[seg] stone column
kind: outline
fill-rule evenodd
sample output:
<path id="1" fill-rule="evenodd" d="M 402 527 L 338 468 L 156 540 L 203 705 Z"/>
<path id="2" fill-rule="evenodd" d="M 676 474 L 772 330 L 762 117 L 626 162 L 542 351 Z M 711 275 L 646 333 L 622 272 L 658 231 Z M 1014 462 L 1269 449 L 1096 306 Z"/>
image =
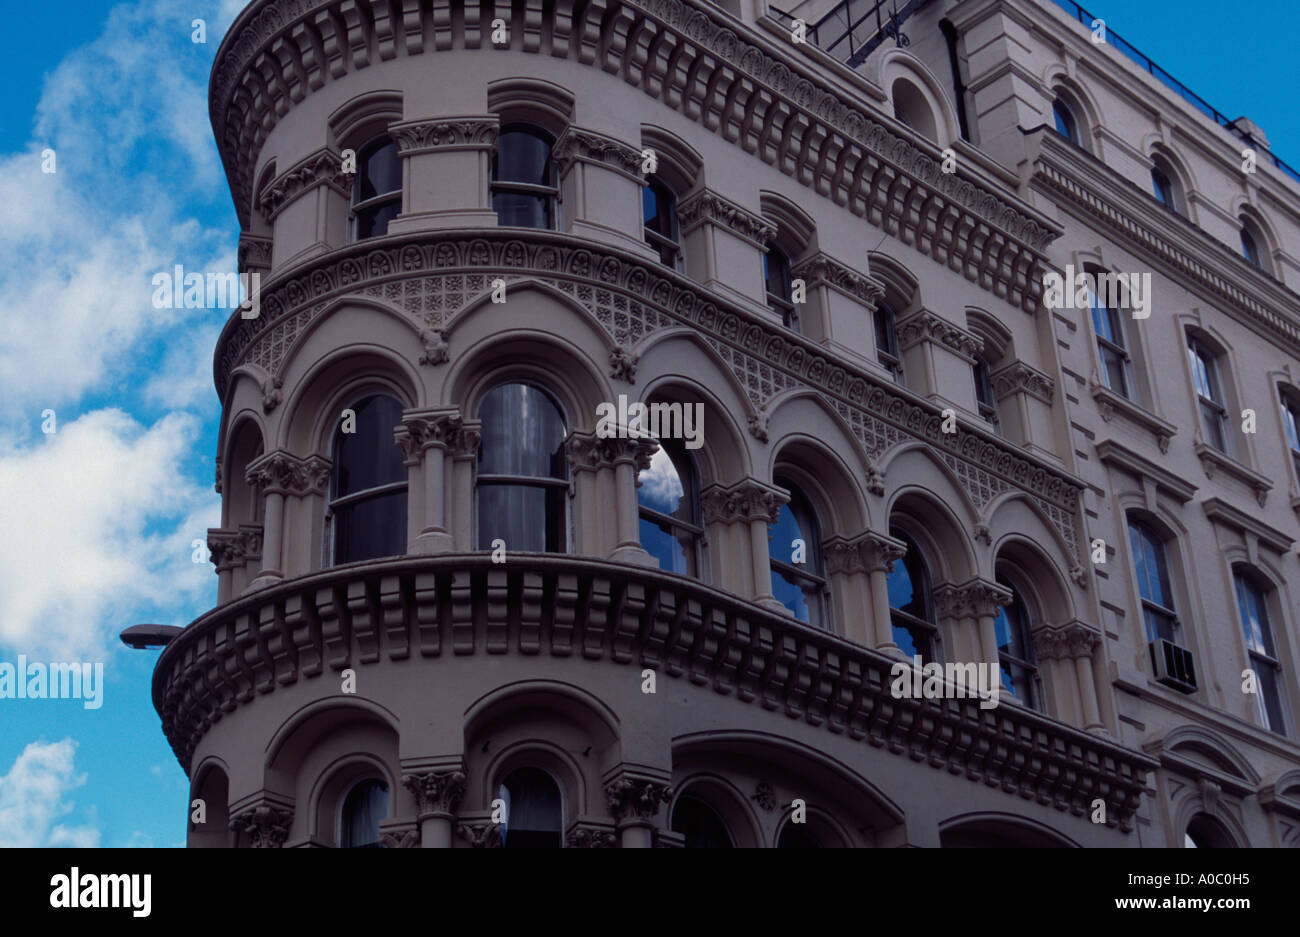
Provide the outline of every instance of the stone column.
<path id="1" fill-rule="evenodd" d="M 456 811 L 465 788 L 466 776 L 462 771 L 453 769 L 442 771 L 433 770 L 405 773 L 403 777 L 403 784 L 414 796 L 417 806 L 421 846 L 425 848 L 451 848 L 452 835 L 456 820 Z"/>
<path id="2" fill-rule="evenodd" d="M 1094 675 L 1092 656 L 1100 641 L 1099 632 L 1082 622 L 1073 621 L 1063 631 L 1070 656 L 1073 660 L 1081 707 L 1082 725 L 1085 731 L 1098 732 L 1105 730 L 1099 711 L 1098 693 Z"/>
<path id="3" fill-rule="evenodd" d="M 998 608 L 1012 600 L 1010 591 L 994 582 L 976 577 L 959 585 L 944 583 L 934 590 L 935 604 L 941 623 L 947 618 L 949 632 L 948 659 L 957 662 L 981 662 L 998 664 L 999 658 L 995 621 Z"/>
<path id="4" fill-rule="evenodd" d="M 724 588 L 749 595 L 752 601 L 784 614 L 789 612 L 772 594 L 768 541 L 768 525 L 777 522 L 780 507 L 788 501 L 788 495 L 780 490 L 751 478 L 746 478 L 728 487 L 712 485 L 700 494 L 711 541 L 717 529 L 721 535 L 717 539 L 723 541 L 721 554 L 713 557 L 713 569 L 733 566 L 739 574 L 745 550 L 748 550 L 748 577 L 734 576 L 732 582 L 719 584 Z"/>
<path id="5" fill-rule="evenodd" d="M 406 464 L 411 467 L 409 504 L 412 511 L 420 511 L 410 526 L 419 528 L 408 547 L 408 554 L 430 554 L 448 552 L 453 549 L 453 538 L 446 525 L 446 465 L 449 449 L 464 430 L 459 408 L 433 408 L 403 411 L 402 424 L 394 430 L 395 440 L 406 455 Z"/>
<path id="6" fill-rule="evenodd" d="M 654 845 L 655 818 L 659 811 L 660 805 L 671 800 L 672 790 L 664 781 L 650 778 L 635 777 L 624 774 L 606 784 L 605 791 L 610 811 L 616 822 L 622 848 L 650 848 Z"/>
<path id="7" fill-rule="evenodd" d="M 978 413 L 971 371 L 976 356 L 982 349 L 982 339 L 927 309 L 918 309 L 897 322 L 897 334 L 899 346 L 909 387 L 919 391 L 941 407 L 954 406 L 969 414 Z"/>
<path id="8" fill-rule="evenodd" d="M 602 441 L 606 460 L 613 465 L 615 491 L 617 544 L 607 558 L 613 560 L 657 567 L 658 563 L 641 545 L 639 537 L 639 506 L 637 494 L 639 472 L 650 467 L 652 457 L 659 447 L 655 440 L 644 438 L 615 438 Z"/>
<path id="9" fill-rule="evenodd" d="M 499 121 L 495 115 L 466 115 L 400 122 L 390 125 L 389 130 L 404 165 L 404 203 L 400 214 L 389 223 L 388 233 L 398 234 L 411 230 L 496 226 L 497 220 L 489 199 L 491 155 L 499 134 Z"/>
<path id="10" fill-rule="evenodd" d="M 1078 668 L 1072 665 L 1068 637 L 1063 628 L 1041 627 L 1034 631 L 1032 637 L 1036 659 L 1052 701 L 1051 714 L 1062 721 L 1074 725 L 1080 725 L 1084 720 L 1082 713 L 1082 698 L 1078 682 Z"/>
<path id="11" fill-rule="evenodd" d="M 657 259 L 657 253 L 642 239 L 641 188 L 644 184 L 639 150 L 611 137 L 570 125 L 556 141 L 552 151 L 565 208 L 564 229 L 570 232 Z"/>
<path id="12" fill-rule="evenodd" d="M 715 191 L 702 188 L 680 202 L 678 208 L 687 270 L 691 277 L 713 290 L 751 306 L 756 304 L 766 309 L 766 295 L 762 275 L 761 258 L 768 242 L 776 236 L 776 226 L 766 219 L 749 211 Z"/>
<path id="13" fill-rule="evenodd" d="M 219 603 L 224 603 L 245 587 L 247 577 L 246 568 L 251 563 L 261 562 L 263 529 L 261 524 L 241 524 L 235 529 L 208 529 L 207 543 L 211 560 L 214 564 L 219 577 Z"/>
<path id="14" fill-rule="evenodd" d="M 444 478 L 443 503 L 449 509 L 444 512 L 444 523 L 449 526 L 453 537 L 453 549 L 466 553 L 474 548 L 474 470 L 481 439 L 481 420 L 462 420 L 458 430 L 448 434 L 446 441 L 446 454 L 450 459 L 452 471 Z M 479 544 L 478 549 L 490 549 L 490 544 Z"/>
<path id="15" fill-rule="evenodd" d="M 879 650 L 898 655 L 902 653 L 893 637 L 891 608 L 888 595 L 888 575 L 892 572 L 894 563 L 906 555 L 907 548 L 904 542 L 880 533 L 869 531 L 859 539 L 859 548 L 864 568 L 868 572 L 873 624 L 872 644 Z"/>
<path id="16" fill-rule="evenodd" d="M 639 540 L 638 473 L 649 466 L 659 443 L 646 436 L 620 436 L 605 438 L 593 434 L 574 431 L 566 441 L 569 463 L 574 476 L 579 515 L 579 552 L 605 557 L 612 560 L 656 567 L 658 562 L 646 552 Z"/>
<path id="17" fill-rule="evenodd" d="M 261 570 L 248 588 L 259 588 L 283 578 L 285 574 L 287 546 L 284 534 L 286 529 L 294 529 L 286 521 L 288 496 L 323 495 L 328 485 L 331 463 L 317 454 L 303 459 L 281 450 L 267 453 L 250 463 L 246 475 L 247 481 L 265 496 Z"/>

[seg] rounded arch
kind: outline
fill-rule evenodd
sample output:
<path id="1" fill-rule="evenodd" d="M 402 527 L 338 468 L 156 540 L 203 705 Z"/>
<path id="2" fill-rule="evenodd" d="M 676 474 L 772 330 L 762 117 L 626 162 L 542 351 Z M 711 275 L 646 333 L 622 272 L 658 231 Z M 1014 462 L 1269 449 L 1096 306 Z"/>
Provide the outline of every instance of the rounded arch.
<path id="1" fill-rule="evenodd" d="M 894 116 L 942 148 L 960 137 L 958 123 L 945 86 L 920 59 L 901 48 L 892 48 L 880 55 L 878 67 L 878 79 L 880 87 L 887 89 Z"/>
<path id="2" fill-rule="evenodd" d="M 1044 123 L 1049 127 L 1055 125 L 1051 107 L 1058 97 L 1069 109 L 1076 122 L 1080 146 L 1087 150 L 1092 151 L 1095 136 L 1103 126 L 1102 111 L 1095 99 L 1085 86 L 1070 75 L 1061 63 L 1053 63 L 1045 69 L 1043 78 L 1046 102 L 1044 113 Z"/>
<path id="3" fill-rule="evenodd" d="M 1080 844 L 1054 828 L 1031 818 L 992 811 L 967 813 L 950 817 L 940 822 L 939 827 L 941 848 L 1079 848 Z"/>
<path id="4" fill-rule="evenodd" d="M 680 199 L 704 183 L 704 161 L 700 153 L 678 135 L 658 125 L 641 124 L 641 144 L 643 149 L 652 149 L 655 154 L 655 174 L 661 177 Z"/>
<path id="5" fill-rule="evenodd" d="M 983 354 L 990 365 L 996 365 L 1005 359 L 1014 358 L 1014 344 L 1013 333 L 996 316 L 982 308 L 968 305 L 965 310 L 967 327 L 983 341 Z"/>
<path id="6" fill-rule="evenodd" d="M 984 507 L 985 524 L 993 540 L 1017 532 L 1028 534 L 1032 532 L 1039 544 L 1051 544 L 1068 570 L 1079 564 L 1071 546 L 1046 512 L 1029 494 L 1018 490 L 1012 490 L 998 495 Z"/>
<path id="7" fill-rule="evenodd" d="M 895 312 L 899 317 L 903 317 L 921 305 L 920 288 L 919 280 L 905 264 L 886 253 L 877 250 L 868 252 L 870 275 L 883 287 L 884 293 L 882 301 L 893 307 Z"/>
<path id="8" fill-rule="evenodd" d="M 1029 603 L 1031 610 L 1040 620 L 1031 622 L 1031 629 L 1042 625 L 1061 625 L 1076 619 L 1075 606 L 1069 585 L 1058 566 L 1034 538 L 1022 533 L 1011 533 L 994 542 L 994 576 L 1004 575 Z"/>
<path id="9" fill-rule="evenodd" d="M 478 733 L 482 726 L 502 713 L 507 713 L 522 708 L 536 708 L 542 705 L 555 709 L 586 728 L 600 743 L 609 744 L 617 740 L 620 734 L 620 722 L 614 710 L 600 698 L 575 685 L 549 680 L 524 680 L 495 688 L 471 703 L 464 712 L 464 731 L 467 736 Z"/>
<path id="10" fill-rule="evenodd" d="M 268 742 L 264 762 L 268 777 L 281 770 L 291 771 L 302 762 L 304 753 L 318 741 L 349 723 L 372 725 L 397 736 L 400 730 L 400 722 L 394 713 L 378 703 L 361 698 L 337 696 L 316 700 L 303 706 L 284 720 Z"/>
<path id="11" fill-rule="evenodd" d="M 345 800 L 349 792 L 360 782 L 371 779 L 381 781 L 388 789 L 388 817 L 393 816 L 398 786 L 391 766 L 372 753 L 358 751 L 338 755 L 318 775 L 310 790 L 307 803 L 308 828 L 307 833 L 318 840 L 342 846 L 340 835 L 341 819 Z"/>
<path id="12" fill-rule="evenodd" d="M 1277 232 L 1262 212 L 1244 196 L 1237 196 L 1234 212 L 1242 231 L 1250 234 L 1258 251 L 1258 265 L 1264 272 L 1272 274 L 1274 270 L 1273 259 L 1279 243 Z"/>
<path id="13" fill-rule="evenodd" d="M 852 844 L 851 836 L 841 821 L 832 813 L 819 807 L 809 805 L 805 807 L 805 821 L 801 824 L 793 824 L 793 805 L 787 805 L 782 811 L 776 827 L 775 835 L 769 845 L 774 848 L 779 848 L 787 830 L 798 830 L 802 827 L 802 831 L 816 841 L 816 846 L 822 848 L 850 848 Z"/>
<path id="14" fill-rule="evenodd" d="M 1198 188 L 1190 165 L 1160 138 L 1148 141 L 1143 150 L 1154 168 L 1164 173 L 1173 184 L 1177 203 L 1171 207 L 1181 214 L 1190 216 L 1192 207 L 1189 196 Z"/>
<path id="15" fill-rule="evenodd" d="M 1260 785 L 1261 776 L 1245 757 L 1222 736 L 1210 729 L 1201 726 L 1188 724 L 1174 728 L 1161 739 L 1161 747 L 1163 751 L 1179 755 L 1235 777 L 1252 787 Z"/>
<path id="16" fill-rule="evenodd" d="M 811 216 L 791 200 L 773 191 L 763 190 L 759 193 L 760 213 L 777 224 L 776 245 L 784 251 L 792 262 L 800 260 L 803 256 L 816 250 L 816 223 Z"/>
<path id="17" fill-rule="evenodd" d="M 748 800 L 733 782 L 719 774 L 702 770 L 689 774 L 674 785 L 674 796 L 667 813 L 670 828 L 673 824 L 676 811 L 683 800 L 693 798 L 702 802 L 720 817 L 727 829 L 733 845 L 738 848 L 758 848 L 763 844 L 762 827 L 761 821 Z"/>
<path id="18" fill-rule="evenodd" d="M 589 813 L 591 808 L 587 801 L 587 784 L 581 766 L 570 751 L 548 739 L 532 738 L 512 741 L 490 756 L 481 778 L 480 802 L 486 806 L 496 799 L 500 787 L 512 773 L 522 768 L 533 768 L 543 771 L 555 782 L 560 794 L 561 839 L 566 828 L 576 817 Z"/>
<path id="19" fill-rule="evenodd" d="M 944 476 L 935 469 L 929 455 L 904 462 L 902 471 L 889 470 L 885 478 L 902 477 L 909 480 L 886 495 L 888 527 L 902 529 L 920 548 L 936 586 L 946 581 L 964 583 L 979 574 L 979 564 L 965 525 L 949 506 L 958 501 L 969 504 L 964 497 L 958 498 L 950 485 L 935 484 Z"/>
<path id="20" fill-rule="evenodd" d="M 644 386 L 640 399 L 642 403 L 654 401 L 679 402 L 684 406 L 696 403 L 703 404 L 704 424 L 710 428 L 703 433 L 700 447 L 690 451 L 699 474 L 699 486 L 703 488 L 714 483 L 729 485 L 750 474 L 747 444 L 739 428 L 731 418 L 731 411 L 706 387 L 696 380 L 680 374 L 666 374 L 656 370 L 658 376 Z"/>
<path id="21" fill-rule="evenodd" d="M 841 418 L 829 410 L 819 395 L 809 392 L 783 396 L 773 411 L 769 424 L 770 446 L 767 478 L 771 479 L 781 472 L 793 476 L 814 500 L 814 506 L 823 520 L 823 535 L 855 536 L 870 526 L 870 513 L 861 481 L 865 468 L 855 471 L 854 465 L 865 467 L 869 462 Z"/>
<path id="22" fill-rule="evenodd" d="M 192 771 L 190 790 L 190 803 L 187 807 L 187 845 L 197 848 L 224 848 L 231 845 L 229 826 L 229 778 L 231 773 L 228 763 L 215 754 L 204 757 Z M 203 801 L 203 824 L 194 822 L 194 812 L 191 806 L 195 799 Z"/>
<path id="23" fill-rule="evenodd" d="M 246 470 L 251 463 L 266 451 L 264 425 L 259 415 L 250 408 L 242 408 L 231 417 L 221 453 L 222 481 L 222 528 L 231 528 L 241 524 L 254 524 L 260 520 L 261 499 L 257 498 L 255 488 L 246 481 Z"/>

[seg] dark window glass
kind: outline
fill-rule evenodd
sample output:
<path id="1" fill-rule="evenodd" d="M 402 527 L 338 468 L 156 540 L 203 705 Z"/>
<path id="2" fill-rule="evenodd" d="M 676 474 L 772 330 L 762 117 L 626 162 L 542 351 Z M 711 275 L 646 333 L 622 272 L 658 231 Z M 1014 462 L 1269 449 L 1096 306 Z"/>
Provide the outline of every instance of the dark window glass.
<path id="1" fill-rule="evenodd" d="M 1134 557 L 1135 573 L 1142 603 L 1148 641 L 1162 638 L 1177 643 L 1177 620 L 1163 541 L 1151 528 L 1137 521 L 1129 521 L 1129 528 L 1131 549 Z"/>
<path id="2" fill-rule="evenodd" d="M 981 417 L 995 429 L 999 427 L 999 415 L 997 401 L 991 382 L 991 371 L 988 361 L 982 357 L 978 357 L 973 367 L 978 410 Z"/>
<path id="3" fill-rule="evenodd" d="M 796 308 L 792 301 L 792 285 L 790 261 L 788 255 L 777 247 L 771 245 L 762 256 L 763 271 L 767 301 L 770 308 L 781 316 L 786 327 L 798 329 L 798 317 Z"/>
<path id="4" fill-rule="evenodd" d="M 555 206 L 558 196 L 554 165 L 551 156 L 552 139 L 541 129 L 520 125 L 506 127 L 500 134 L 492 165 L 492 188 L 493 207 L 500 225 L 548 229 L 555 227 Z"/>
<path id="5" fill-rule="evenodd" d="M 1131 399 L 1134 395 L 1131 377 L 1131 359 L 1127 349 L 1121 311 L 1104 303 L 1096 291 L 1089 290 L 1088 297 L 1094 329 L 1096 334 L 1103 381 L 1106 387 L 1123 397 Z M 1089 268 L 1088 272 L 1094 276 L 1103 276 L 1105 271 Z"/>
<path id="6" fill-rule="evenodd" d="M 1205 814 L 1198 814 L 1191 820 L 1185 833 L 1184 848 L 1233 848 L 1232 840 L 1223 832 L 1219 823 Z"/>
<path id="7" fill-rule="evenodd" d="M 800 488 L 788 479 L 779 476 L 774 479 L 775 484 L 790 491 L 790 501 L 781 507 L 777 522 L 769 527 L 769 553 L 772 572 L 772 588 L 774 596 L 786 606 L 797 619 L 822 628 L 830 627 L 826 610 L 826 578 L 822 555 L 820 527 L 811 504 Z M 803 541 L 803 562 L 794 563 L 796 539 Z"/>
<path id="8" fill-rule="evenodd" d="M 817 837 L 807 830 L 806 824 L 797 824 L 789 821 L 784 827 L 778 839 L 777 848 L 821 848 L 821 844 Z"/>
<path id="9" fill-rule="evenodd" d="M 334 435 L 330 502 L 327 511 L 327 522 L 332 529 L 333 563 L 338 564 L 405 554 L 407 538 L 407 469 L 400 449 L 394 439 L 394 429 L 401 421 L 402 403 L 386 395 L 373 395 L 351 405 L 355 415 L 355 432 L 344 434 L 341 422 Z"/>
<path id="10" fill-rule="evenodd" d="M 882 302 L 877 307 L 873 315 L 878 363 L 889 371 L 896 382 L 902 383 L 902 364 L 899 352 L 896 329 L 896 316 L 892 307 Z"/>
<path id="11" fill-rule="evenodd" d="M 1239 572 L 1234 577 L 1239 610 L 1251 667 L 1257 678 L 1257 692 L 1255 696 L 1259 717 L 1264 727 L 1278 734 L 1285 734 L 1281 664 L 1276 653 L 1270 625 L 1266 591 L 1254 580 Z"/>
<path id="12" fill-rule="evenodd" d="M 1060 135 L 1076 145 L 1080 143 L 1076 122 L 1070 108 L 1059 98 L 1053 102 L 1053 113 L 1055 128 Z"/>
<path id="13" fill-rule="evenodd" d="M 567 430 L 559 410 L 546 393 L 531 384 L 511 383 L 497 386 L 485 395 L 478 411 L 482 426 L 482 442 L 479 450 L 477 484 L 478 549 L 491 549 L 493 540 L 502 539 L 508 550 L 564 552 L 567 546 L 565 507 L 568 489 L 564 442 Z"/>
<path id="14" fill-rule="evenodd" d="M 652 176 L 642 190 L 644 240 L 658 251 L 661 263 L 669 267 L 679 270 L 681 253 L 676 212 L 676 199 L 674 194 L 660 179 Z"/>
<path id="15" fill-rule="evenodd" d="M 1258 268 L 1262 268 L 1262 264 L 1261 257 L 1256 240 L 1249 230 L 1244 227 L 1241 231 L 1241 245 L 1244 258 L 1252 265 Z"/>
<path id="16" fill-rule="evenodd" d="M 1220 451 L 1227 452 L 1227 412 L 1218 370 L 1217 357 L 1204 345 L 1195 339 L 1189 339 L 1189 356 L 1207 443 Z"/>
<path id="17" fill-rule="evenodd" d="M 1030 616 L 1022 595 L 1009 581 L 999 577 L 998 582 L 1012 591 L 1012 602 L 999 608 L 995 621 L 995 630 L 998 643 L 1001 674 L 1002 691 L 1011 694 L 1032 708 L 1039 708 L 1040 703 L 1037 685 L 1037 673 L 1030 630 Z"/>
<path id="18" fill-rule="evenodd" d="M 388 817 L 389 809 L 389 790 L 387 784 L 379 780 L 369 779 L 356 784 L 347 794 L 343 802 L 340 843 L 341 848 L 379 848 L 380 821 Z"/>
<path id="19" fill-rule="evenodd" d="M 1158 167 L 1153 167 L 1151 173 L 1153 192 L 1158 201 L 1170 209 L 1177 210 L 1173 184 L 1168 175 Z"/>
<path id="20" fill-rule="evenodd" d="M 357 155 L 357 171 L 353 186 L 352 211 L 352 239 L 356 240 L 385 235 L 390 221 L 400 212 L 402 181 L 401 161 L 394 143 L 387 136 L 374 139 L 360 149 Z"/>
<path id="21" fill-rule="evenodd" d="M 547 772 L 533 767 L 523 767 L 512 772 L 499 787 L 498 796 L 505 804 L 505 820 L 501 825 L 502 848 L 561 848 L 563 820 L 561 795 L 557 784 Z"/>
<path id="22" fill-rule="evenodd" d="M 889 535 L 906 543 L 907 551 L 903 558 L 894 562 L 892 571 L 888 574 L 887 583 L 894 641 L 909 658 L 919 654 L 926 660 L 934 660 L 937 656 L 937 626 L 935 622 L 928 569 L 920 550 L 912 539 L 902 531 L 893 528 Z"/>
<path id="23" fill-rule="evenodd" d="M 650 467 L 639 473 L 637 490 L 639 509 L 640 535 L 642 546 L 657 559 L 662 570 L 698 578 L 700 574 L 699 544 L 703 534 L 699 513 L 699 494 L 691 457 L 680 440 L 669 439 L 661 441 L 661 447 L 652 457 Z"/>
<path id="24" fill-rule="evenodd" d="M 675 832 L 683 835 L 685 840 L 685 848 L 733 848 L 731 837 L 724 822 L 713 809 L 703 802 L 691 796 L 681 796 L 674 806 L 671 822 L 671 829 Z"/>
<path id="25" fill-rule="evenodd" d="M 1300 406 L 1285 393 L 1282 397 L 1282 405 L 1287 437 L 1297 480 L 1300 480 Z"/>

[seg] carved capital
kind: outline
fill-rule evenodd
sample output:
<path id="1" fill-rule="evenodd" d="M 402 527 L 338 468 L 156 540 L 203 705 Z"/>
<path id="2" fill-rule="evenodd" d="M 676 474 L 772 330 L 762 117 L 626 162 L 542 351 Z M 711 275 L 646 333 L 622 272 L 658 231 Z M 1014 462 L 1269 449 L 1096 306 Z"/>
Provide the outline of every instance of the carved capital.
<path id="1" fill-rule="evenodd" d="M 418 815 L 420 819 L 430 816 L 453 816 L 465 789 L 466 777 L 464 773 L 458 770 L 448 771 L 428 771 L 404 773 L 402 783 L 413 795 L 417 803 Z"/>
<path id="2" fill-rule="evenodd" d="M 641 157 L 640 151 L 622 141 L 591 131 L 570 125 L 556 141 L 551 153 L 561 176 L 577 161 L 604 165 L 641 181 L 640 169 Z"/>
<path id="3" fill-rule="evenodd" d="M 1058 630 L 1061 635 L 1070 658 L 1091 657 L 1093 651 L 1100 641 L 1100 634 L 1095 628 L 1080 621 L 1073 621 L 1062 626 Z"/>
<path id="4" fill-rule="evenodd" d="M 603 437 L 590 433 L 573 432 L 565 443 L 569 459 L 574 472 L 599 470 L 614 467 L 621 463 L 630 462 L 637 473 L 649 468 L 653 456 L 660 446 L 656 441 L 646 436 L 621 436 Z"/>
<path id="5" fill-rule="evenodd" d="M 261 525 L 240 525 L 235 529 L 208 529 L 207 543 L 211 560 L 219 573 L 244 565 L 249 562 L 260 559 L 261 553 L 263 529 Z"/>
<path id="6" fill-rule="evenodd" d="M 468 821 L 462 820 L 457 824 L 457 834 L 474 848 L 499 848 L 501 844 L 500 825 L 489 820 Z"/>
<path id="7" fill-rule="evenodd" d="M 586 826 L 579 826 L 569 831 L 565 840 L 566 846 L 570 848 L 615 848 L 618 844 L 618 837 L 616 831 Z"/>
<path id="8" fill-rule="evenodd" d="M 330 476 L 331 462 L 318 454 L 302 459 L 280 449 L 267 453 L 250 463 L 246 473 L 246 481 L 264 493 L 277 493 L 289 495 L 325 494 Z"/>
<path id="9" fill-rule="evenodd" d="M 269 272 L 271 266 L 272 248 L 272 239 L 254 236 L 246 232 L 241 232 L 237 246 L 238 269 L 240 273 L 257 271 L 263 273 Z"/>
<path id="10" fill-rule="evenodd" d="M 856 271 L 823 253 L 819 252 L 801 261 L 792 268 L 791 276 L 803 279 L 808 287 L 826 285 L 874 309 L 875 305 L 883 295 L 884 290 L 878 282 Z"/>
<path id="11" fill-rule="evenodd" d="M 447 449 L 452 446 L 463 429 L 463 421 L 458 408 L 435 408 L 420 410 L 408 410 L 403 412 L 402 423 L 394 429 L 394 439 L 405 455 L 408 464 L 418 461 L 426 449 L 433 448 Z"/>
<path id="12" fill-rule="evenodd" d="M 462 116 L 423 121 L 410 121 L 389 125 L 389 132 L 395 143 L 399 154 L 406 156 L 441 149 L 490 149 L 496 144 L 499 130 L 499 120 L 492 116 Z"/>
<path id="13" fill-rule="evenodd" d="M 905 543 L 887 535 L 872 531 L 868 531 L 856 540 L 864 571 L 870 573 L 879 571 L 888 574 L 892 572 L 894 563 L 906 556 L 907 548 Z"/>
<path id="14" fill-rule="evenodd" d="M 476 420 L 462 420 L 460 427 L 455 433 L 449 434 L 447 441 L 447 450 L 455 459 L 472 459 L 476 457 L 480 446 L 482 437 L 481 426 L 481 421 Z"/>
<path id="15" fill-rule="evenodd" d="M 346 197 L 351 192 L 351 177 L 342 171 L 342 160 L 340 154 L 326 148 L 316 151 L 275 178 L 260 194 L 259 204 L 262 214 L 268 222 L 272 221 L 286 205 L 316 185 L 327 185 Z"/>
<path id="16" fill-rule="evenodd" d="M 1015 393 L 1026 393 L 1050 405 L 1054 395 L 1055 382 L 1050 376 L 1017 359 L 990 375 L 995 395 L 1000 399 Z"/>
<path id="17" fill-rule="evenodd" d="M 776 236 L 777 228 L 772 222 L 748 211 L 735 203 L 708 189 L 703 189 L 679 203 L 678 212 L 681 229 L 683 236 L 706 222 L 725 228 L 760 248 L 765 248 L 766 244 Z"/>
<path id="18" fill-rule="evenodd" d="M 418 830 L 408 829 L 388 830 L 380 832 L 379 843 L 386 848 L 414 848 L 420 844 L 420 835 Z"/>
<path id="19" fill-rule="evenodd" d="M 606 799 L 611 813 L 620 823 L 650 821 L 658 812 L 661 804 L 671 800 L 672 790 L 668 785 L 654 780 L 622 777 L 607 784 L 605 788 Z"/>
<path id="20" fill-rule="evenodd" d="M 905 349 L 923 341 L 929 341 L 943 346 L 973 362 L 984 346 L 982 339 L 928 310 L 922 309 L 897 322 L 897 333 L 900 349 Z"/>
<path id="21" fill-rule="evenodd" d="M 996 615 L 999 608 L 1011 602 L 1012 593 L 1000 584 L 976 578 L 959 585 L 944 583 L 933 590 L 936 611 L 941 618 L 963 618 Z"/>
<path id="22" fill-rule="evenodd" d="M 785 493 L 752 479 L 743 479 L 733 485 L 725 488 L 715 484 L 701 492 L 701 505 L 706 523 L 720 522 L 725 523 L 758 520 L 776 524 L 781 506 L 787 503 L 790 498 Z"/>
<path id="23" fill-rule="evenodd" d="M 242 811 L 234 816 L 230 821 L 229 826 L 232 831 L 246 835 L 252 848 L 281 848 L 287 837 L 292 822 L 293 810 L 287 807 L 265 804 L 261 804 Z"/>

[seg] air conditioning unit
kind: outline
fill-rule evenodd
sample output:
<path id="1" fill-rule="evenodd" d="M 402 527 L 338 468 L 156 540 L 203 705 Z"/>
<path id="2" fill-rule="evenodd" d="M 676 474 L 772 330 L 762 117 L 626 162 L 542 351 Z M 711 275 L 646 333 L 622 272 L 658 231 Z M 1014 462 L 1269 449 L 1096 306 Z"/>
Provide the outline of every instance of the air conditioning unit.
<path id="1" fill-rule="evenodd" d="M 1184 693 L 1194 693 L 1197 688 L 1197 683 L 1193 656 L 1190 650 L 1179 646 L 1168 640 L 1162 638 L 1151 641 L 1149 645 L 1156 681 Z"/>

